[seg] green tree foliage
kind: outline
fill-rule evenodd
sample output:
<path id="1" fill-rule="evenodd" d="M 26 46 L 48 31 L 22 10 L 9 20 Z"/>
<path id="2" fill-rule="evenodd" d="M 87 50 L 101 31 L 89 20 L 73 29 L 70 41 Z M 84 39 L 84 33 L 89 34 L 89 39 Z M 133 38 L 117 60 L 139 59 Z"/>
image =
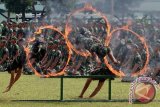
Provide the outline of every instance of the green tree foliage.
<path id="1" fill-rule="evenodd" d="M 26 9 L 30 7 L 32 4 L 34 0 L 3 0 L 3 2 L 4 2 L 6 7 L 8 11 L 9 12 L 18 13 L 22 13 L 22 19 L 24 22 L 25 18 L 25 15 Z"/>
<path id="2" fill-rule="evenodd" d="M 23 11 L 21 10 L 25 8 L 26 9 L 30 6 L 31 6 L 33 0 L 4 0 L 5 5 L 8 10 L 9 10 L 11 11 L 9 12 L 20 13 Z"/>

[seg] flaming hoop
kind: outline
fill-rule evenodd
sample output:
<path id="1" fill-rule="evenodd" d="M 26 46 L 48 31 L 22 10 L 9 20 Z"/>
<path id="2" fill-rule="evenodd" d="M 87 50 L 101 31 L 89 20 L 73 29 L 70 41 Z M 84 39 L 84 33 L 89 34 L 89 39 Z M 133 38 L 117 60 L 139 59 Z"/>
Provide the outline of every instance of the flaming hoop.
<path id="1" fill-rule="evenodd" d="M 123 28 L 118 28 L 113 30 L 107 38 L 107 39 L 106 43 L 108 47 L 111 41 L 112 36 L 113 38 L 113 33 L 117 31 L 122 30 L 127 31 L 131 33 L 139 39 L 143 45 L 143 46 L 146 51 L 146 60 L 144 65 L 142 69 L 138 71 L 135 72 L 137 73 L 133 73 L 132 76 L 136 76 L 144 74 L 146 72 L 148 63 L 149 63 L 149 56 L 150 56 L 149 52 L 149 48 L 145 40 L 146 39 L 142 37 L 133 31 L 129 29 L 127 28 L 129 27 L 121 27 Z M 105 62 L 106 66 L 116 75 L 119 76 L 123 76 L 126 75 L 122 72 L 124 71 L 118 71 L 113 68 L 112 65 L 110 65 L 106 57 L 105 58 Z"/>
<path id="2" fill-rule="evenodd" d="M 60 71 L 56 71 L 59 73 L 52 73 L 54 74 L 51 73 L 46 75 L 42 75 L 45 77 L 56 76 L 63 75 L 65 72 L 65 70 L 70 60 L 71 56 L 71 50 L 69 46 L 68 45 L 67 41 L 65 41 L 67 47 L 68 53 L 68 57 L 65 65 Z M 34 71 L 35 75 L 40 77 L 43 76 L 39 73 L 37 71 L 32 65 L 29 59 L 30 49 L 29 47 L 26 47 L 25 50 L 27 58 L 27 63 L 30 68 Z M 35 34 L 41 34 L 42 33 L 42 29 L 50 29 L 57 32 L 64 38 L 65 37 L 58 29 L 53 26 L 41 26 L 43 27 L 39 27 L 36 33 L 35 31 Z M 31 43 L 29 42 L 34 41 L 35 37 L 34 39 L 32 38 L 27 39 L 29 40 L 28 43 Z"/>
<path id="3" fill-rule="evenodd" d="M 66 22 L 65 29 L 65 38 L 67 42 L 71 49 L 73 49 L 75 52 L 76 53 L 82 56 L 87 57 L 91 55 L 90 52 L 86 51 L 80 51 L 75 48 L 68 38 L 69 35 L 72 31 L 72 29 L 69 23 L 70 20 L 73 15 L 77 13 L 82 12 L 88 10 L 86 11 L 91 11 L 96 13 L 96 15 L 101 16 L 104 20 L 106 24 L 106 26 L 107 26 L 105 30 L 106 30 L 107 33 L 106 38 L 108 34 L 109 35 L 111 27 L 109 22 L 106 16 L 100 12 L 98 11 L 94 8 L 93 8 L 91 4 L 86 4 L 84 7 L 74 11 L 70 13 L 70 14 Z"/>

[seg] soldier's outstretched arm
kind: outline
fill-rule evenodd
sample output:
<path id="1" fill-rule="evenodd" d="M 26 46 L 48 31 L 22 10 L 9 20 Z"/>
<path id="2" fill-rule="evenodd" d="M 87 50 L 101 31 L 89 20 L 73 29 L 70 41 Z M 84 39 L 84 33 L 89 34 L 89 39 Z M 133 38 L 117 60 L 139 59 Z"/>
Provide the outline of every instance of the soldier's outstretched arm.
<path id="1" fill-rule="evenodd" d="M 114 64 L 118 64 L 121 63 L 117 60 L 116 59 L 113 54 L 112 50 L 111 49 L 108 55 L 111 60 Z"/>

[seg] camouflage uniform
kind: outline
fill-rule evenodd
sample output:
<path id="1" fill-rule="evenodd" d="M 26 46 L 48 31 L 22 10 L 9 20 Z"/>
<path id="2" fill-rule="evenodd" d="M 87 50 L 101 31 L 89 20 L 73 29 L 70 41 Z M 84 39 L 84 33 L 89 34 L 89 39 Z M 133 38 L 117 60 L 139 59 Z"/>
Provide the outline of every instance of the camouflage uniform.
<path id="1" fill-rule="evenodd" d="M 62 54 L 60 50 L 58 49 L 56 50 L 52 49 L 54 50 L 49 50 L 48 55 L 48 60 L 50 60 L 54 61 L 56 57 L 57 58 L 58 56 L 58 60 L 59 60 L 56 65 L 57 65 L 55 69 L 58 70 L 59 68 L 58 64 L 62 61 L 60 61 L 62 57 Z M 49 45 L 59 44 L 58 43 L 58 41 L 56 39 L 52 44 L 50 41 Z"/>
<path id="2" fill-rule="evenodd" d="M 134 72 L 138 71 L 142 68 L 143 62 L 142 64 L 142 59 L 139 53 L 137 51 L 135 56 L 136 57 L 134 57 L 132 62 L 131 69 L 133 69 L 136 63 L 137 65 L 138 63 L 138 67 Z"/>
<path id="3" fill-rule="evenodd" d="M 91 75 L 114 75 L 106 66 L 104 62 L 104 58 L 106 55 L 110 53 L 111 49 L 108 47 L 103 46 L 100 44 L 96 44 L 98 43 L 94 44 L 91 48 L 91 52 L 93 53 L 94 51 L 98 56 L 101 61 L 101 65 L 100 69 L 97 70 L 91 73 Z M 100 78 L 102 79 L 97 79 L 103 81 L 106 79 L 104 78 Z M 96 77 L 95 79 L 97 80 Z"/>
<path id="4" fill-rule="evenodd" d="M 20 49 L 18 45 L 16 44 L 11 44 L 9 50 L 9 59 L 14 61 L 12 62 L 10 62 L 10 64 L 7 69 L 9 73 L 13 70 L 17 69 L 19 66 L 19 62 L 17 61 L 21 60 L 19 58 L 21 57 L 17 56 L 14 60 L 14 56 L 15 58 L 17 51 L 19 54 L 20 50 Z M 16 37 L 12 37 L 13 40 L 17 40 L 17 38 Z"/>
<path id="5" fill-rule="evenodd" d="M 0 47 L 0 60 L 2 60 L 4 56 L 5 55 L 9 56 L 9 51 L 6 47 L 2 47 L 1 49 Z M 7 60 L 6 60 L 2 62 L 1 65 L 3 68 L 7 68 L 8 62 L 7 64 Z M 4 42 L 2 41 L 0 41 L 0 42 Z"/>
<path id="6" fill-rule="evenodd" d="M 35 58 L 35 60 L 37 63 L 42 60 L 43 57 L 45 53 L 45 49 L 44 49 L 39 46 L 43 43 L 38 40 L 36 40 L 32 47 L 32 51 L 31 58 L 29 59 Z"/>

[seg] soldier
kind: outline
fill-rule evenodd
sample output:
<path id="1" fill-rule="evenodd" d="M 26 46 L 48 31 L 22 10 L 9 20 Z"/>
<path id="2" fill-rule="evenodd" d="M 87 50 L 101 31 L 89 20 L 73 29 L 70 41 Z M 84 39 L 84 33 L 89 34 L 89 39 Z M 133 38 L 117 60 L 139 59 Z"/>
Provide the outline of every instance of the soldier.
<path id="1" fill-rule="evenodd" d="M 65 40 L 62 38 L 61 38 L 58 49 L 62 52 L 61 55 L 61 60 L 60 61 L 61 67 L 59 71 L 61 71 L 66 65 L 68 59 L 69 51 L 69 50 L 66 43 L 65 44 Z"/>
<path id="2" fill-rule="evenodd" d="M 47 74 L 49 71 L 49 73 L 53 71 L 54 69 L 54 71 L 59 68 L 57 68 L 58 66 L 57 67 L 58 63 L 59 61 L 60 63 L 61 53 L 61 52 L 58 48 L 58 43 L 59 43 L 56 39 L 53 43 L 51 40 L 48 44 L 47 50 L 48 49 L 45 56 L 41 62 L 41 66 L 44 71 L 45 71 L 44 74 Z"/>
<path id="3" fill-rule="evenodd" d="M 24 34 L 23 30 L 18 30 L 17 32 L 17 36 L 18 40 L 19 40 L 25 37 L 25 32 Z"/>
<path id="4" fill-rule="evenodd" d="M 9 56 L 9 52 L 7 48 L 6 47 L 6 41 L 4 40 L 0 40 L 0 66 L 2 66 L 4 68 L 8 67 L 7 66 L 7 61 Z"/>
<path id="5" fill-rule="evenodd" d="M 160 42 L 158 39 L 155 44 L 156 44 L 154 51 L 154 54 L 152 58 L 151 57 L 150 66 L 148 72 L 146 72 L 145 76 L 149 76 L 153 79 L 159 84 L 160 82 L 160 50 L 159 45 L 160 47 Z"/>
<path id="6" fill-rule="evenodd" d="M 45 67 L 44 66 L 47 62 L 49 58 L 49 55 L 52 49 L 51 47 L 53 43 L 52 41 L 49 41 L 46 48 L 46 52 L 43 58 L 40 63 L 41 63 L 41 68 Z"/>
<path id="7" fill-rule="evenodd" d="M 50 72 L 54 69 L 57 71 L 59 68 L 58 64 L 59 66 L 60 64 L 61 61 L 60 61 L 62 57 L 62 54 L 60 50 L 58 49 L 59 41 L 55 40 L 52 45 L 52 50 L 50 54 L 50 58 L 49 62 L 52 62 L 50 66 L 49 66 L 47 70 L 51 71 Z"/>
<path id="8" fill-rule="evenodd" d="M 128 55 L 131 55 L 132 51 L 132 47 L 133 43 L 131 39 L 126 40 L 126 42 L 123 38 L 121 41 L 121 42 L 118 47 L 115 48 L 116 54 L 117 52 L 116 58 L 121 62 L 121 66 L 120 66 L 116 69 L 122 69 L 120 70 L 126 69 L 126 66 L 127 68 L 130 61 L 131 58 L 128 57 Z M 125 72 L 126 75 L 128 72 Z"/>
<path id="9" fill-rule="evenodd" d="M 92 53 L 92 57 L 95 59 L 97 64 L 95 65 L 97 65 L 94 70 L 91 74 L 92 75 L 115 75 L 105 66 L 104 62 L 104 58 L 107 54 L 113 63 L 114 61 L 114 64 L 118 64 L 120 62 L 115 59 L 111 50 L 109 47 L 106 47 L 101 44 L 97 43 L 95 43 L 92 47 L 90 51 Z M 79 97 L 82 98 L 83 98 L 83 95 L 89 86 L 93 79 L 94 80 L 99 80 L 99 82 L 97 86 L 90 96 L 89 96 L 90 98 L 95 96 L 100 90 L 103 85 L 105 80 L 107 79 L 105 78 L 88 78 L 82 91 Z"/>
<path id="10" fill-rule="evenodd" d="M 73 62 L 69 69 L 70 72 L 68 72 L 72 74 L 70 75 L 78 75 L 83 72 L 82 70 L 83 66 L 82 68 L 82 63 L 86 61 L 84 60 L 87 59 L 75 53 L 74 56 L 73 60 L 71 61 Z"/>
<path id="11" fill-rule="evenodd" d="M 20 49 L 20 54 L 18 59 L 19 67 L 18 67 L 21 73 L 23 71 L 23 67 L 26 62 L 26 54 L 24 49 L 24 45 L 25 39 L 21 39 L 18 41 L 18 45 Z"/>
<path id="12" fill-rule="evenodd" d="M 8 30 L 7 23 L 5 22 L 3 23 L 2 32 L 2 36 L 6 36 L 8 32 Z"/>
<path id="13" fill-rule="evenodd" d="M 36 38 L 36 39 L 33 44 L 32 46 L 32 50 L 29 60 L 30 58 L 31 63 L 40 74 L 42 73 L 42 69 L 41 69 L 39 64 L 40 62 L 43 58 L 46 52 L 46 51 L 43 47 L 43 42 L 41 42 L 39 38 Z"/>
<path id="14" fill-rule="evenodd" d="M 11 88 L 16 81 L 20 78 L 21 74 L 20 70 L 18 70 L 19 66 L 19 61 L 18 63 L 20 54 L 20 49 L 18 45 L 17 44 L 17 38 L 16 37 L 12 37 L 11 40 L 11 44 L 9 52 L 10 53 L 9 56 L 9 61 L 10 65 L 8 66 L 7 70 L 11 75 L 10 81 L 9 84 L 4 92 L 4 93 L 10 91 Z"/>
<path id="15" fill-rule="evenodd" d="M 140 70 L 141 70 L 143 63 L 140 53 L 139 54 L 139 49 L 137 45 L 134 45 L 133 49 L 134 53 L 134 56 L 131 67 L 132 71 L 132 73 L 134 73 Z"/>
<path id="16" fill-rule="evenodd" d="M 38 39 L 40 38 L 36 38 L 36 39 L 33 44 L 32 49 L 31 56 L 30 54 L 30 59 L 32 64 L 40 62 L 42 58 L 43 57 L 45 52 L 44 52 L 42 56 L 41 53 L 42 49 L 43 51 L 42 46 L 42 42 Z"/>

